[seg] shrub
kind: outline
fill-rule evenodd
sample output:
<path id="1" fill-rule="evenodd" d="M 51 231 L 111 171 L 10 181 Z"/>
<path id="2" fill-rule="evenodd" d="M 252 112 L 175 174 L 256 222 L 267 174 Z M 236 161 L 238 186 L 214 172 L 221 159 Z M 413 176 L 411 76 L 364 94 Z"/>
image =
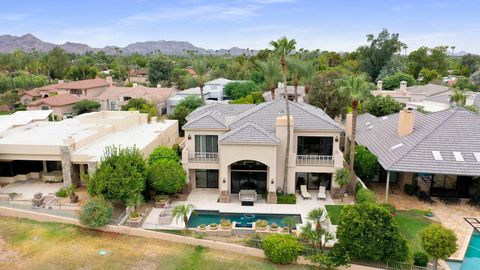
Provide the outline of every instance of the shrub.
<path id="1" fill-rule="evenodd" d="M 264 220 L 257 220 L 255 224 L 256 226 L 257 227 L 264 228 L 268 226 L 268 221 Z"/>
<path id="2" fill-rule="evenodd" d="M 397 73 L 384 77 L 382 81 L 383 81 L 383 88 L 388 90 L 392 90 L 400 87 L 400 83 L 401 81 L 405 81 L 407 82 L 407 86 L 412 86 L 416 84 L 416 82 L 415 77 L 409 74 L 401 72 L 397 72 Z"/>
<path id="3" fill-rule="evenodd" d="M 423 249 L 434 258 L 434 264 L 435 270 L 439 259 L 445 260 L 455 252 L 457 248 L 456 242 L 457 238 L 454 232 L 450 229 L 446 228 L 439 224 L 432 224 L 427 227 L 421 232 L 421 241 Z"/>
<path id="4" fill-rule="evenodd" d="M 79 115 L 85 113 L 96 111 L 101 107 L 101 105 L 98 101 L 94 100 L 88 100 L 84 99 L 86 100 L 82 100 L 74 105 L 73 106 L 73 114 L 75 115 Z"/>
<path id="5" fill-rule="evenodd" d="M 95 198 L 88 201 L 82 208 L 80 215 L 80 220 L 81 224 L 86 225 L 84 226 L 95 228 L 103 226 L 109 223 L 110 219 L 112 215 L 112 208 L 111 204 L 102 199 Z"/>
<path id="6" fill-rule="evenodd" d="M 413 254 L 414 265 L 418 266 L 425 267 L 428 265 L 428 260 L 429 262 L 428 256 L 426 253 L 419 251 Z"/>
<path id="7" fill-rule="evenodd" d="M 153 164 L 148 167 L 147 174 L 148 181 L 150 186 L 158 192 L 164 194 L 172 194 L 178 192 L 182 190 L 186 183 L 186 175 L 181 164 L 173 160 L 165 159 L 160 159 Z"/>
<path id="8" fill-rule="evenodd" d="M 149 156 L 148 160 L 148 164 L 151 165 L 155 163 L 157 161 L 163 159 L 172 160 L 176 162 L 179 162 L 179 157 L 176 151 L 173 149 L 164 146 L 160 146 L 156 148 L 155 148 Z"/>
<path id="9" fill-rule="evenodd" d="M 67 192 L 66 188 L 60 188 L 59 190 L 55 192 L 55 196 L 58 197 L 64 198 L 67 197 Z"/>
<path id="10" fill-rule="evenodd" d="M 232 225 L 231 221 L 226 219 L 222 219 L 220 222 L 220 224 L 223 228 L 227 228 L 231 226 Z"/>
<path id="11" fill-rule="evenodd" d="M 416 195 L 417 191 L 417 187 L 411 184 L 405 184 L 404 187 L 404 191 L 406 194 L 411 196 Z"/>
<path id="12" fill-rule="evenodd" d="M 200 223 L 199 228 L 203 230 L 206 229 L 206 225 L 205 224 L 201 224 Z"/>
<path id="13" fill-rule="evenodd" d="M 376 201 L 376 193 L 368 189 L 360 189 L 356 195 L 356 203 L 375 203 Z"/>
<path id="14" fill-rule="evenodd" d="M 296 204 L 296 198 L 295 194 L 286 194 L 286 195 L 282 193 L 277 193 L 277 204 Z"/>
<path id="15" fill-rule="evenodd" d="M 389 203 L 381 203 L 380 206 L 384 207 L 386 210 L 393 214 L 395 214 L 397 211 L 396 207 L 393 205 Z"/>
<path id="16" fill-rule="evenodd" d="M 210 229 L 215 230 L 218 228 L 218 224 L 214 223 L 210 223 L 212 224 L 209 224 Z"/>
<path id="17" fill-rule="evenodd" d="M 253 236 L 247 239 L 245 239 L 245 245 L 249 247 L 260 248 L 262 248 L 262 239 L 260 235 L 256 233 Z"/>
<path id="18" fill-rule="evenodd" d="M 355 171 L 360 179 L 362 179 L 364 182 L 371 181 L 378 173 L 379 166 L 377 157 L 372 153 L 363 145 L 355 145 L 355 161 L 354 163 Z"/>
<path id="19" fill-rule="evenodd" d="M 364 188 L 362 184 L 358 181 L 357 180 L 355 187 L 355 196 L 357 195 L 358 191 Z"/>
<path id="20" fill-rule="evenodd" d="M 268 259 L 275 263 L 282 264 L 287 264 L 295 262 L 300 253 L 302 248 L 297 238 L 291 235 L 287 234 L 273 234 L 268 236 L 263 240 L 262 244 L 265 255 Z"/>

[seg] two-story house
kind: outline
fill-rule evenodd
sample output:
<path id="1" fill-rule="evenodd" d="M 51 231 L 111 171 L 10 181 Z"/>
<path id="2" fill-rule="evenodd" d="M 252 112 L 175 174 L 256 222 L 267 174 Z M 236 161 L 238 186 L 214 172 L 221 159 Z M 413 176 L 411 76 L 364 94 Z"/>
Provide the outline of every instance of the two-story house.
<path id="1" fill-rule="evenodd" d="M 234 104 L 214 103 L 198 108 L 187 117 L 187 122 L 183 127 L 185 134 L 185 141 L 182 153 L 182 163 L 188 175 L 188 180 L 191 188 L 204 188 L 219 189 L 219 202 L 229 202 L 231 194 L 236 194 L 245 189 L 254 189 L 259 194 L 268 194 L 267 203 L 276 203 L 276 192 L 283 189 L 284 184 L 285 160 L 287 136 L 287 121 L 285 100 L 278 99 L 257 105 L 249 104 Z M 320 185 L 330 188 L 335 185 L 333 179 L 335 171 L 343 166 L 343 155 L 339 149 L 339 140 L 342 128 L 320 109 L 304 103 L 289 102 L 291 118 L 290 141 L 287 182 L 287 193 L 294 193 L 302 185 L 306 185 L 308 189 L 318 190 Z"/>

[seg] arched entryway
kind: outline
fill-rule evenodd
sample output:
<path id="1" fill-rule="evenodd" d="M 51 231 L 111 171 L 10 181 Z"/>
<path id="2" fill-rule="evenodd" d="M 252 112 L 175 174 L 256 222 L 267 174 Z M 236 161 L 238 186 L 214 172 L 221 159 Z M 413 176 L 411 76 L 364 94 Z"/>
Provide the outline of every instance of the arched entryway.
<path id="1" fill-rule="evenodd" d="M 259 194 L 263 194 L 267 192 L 267 180 L 268 166 L 260 162 L 255 161 L 251 160 L 243 160 L 231 164 L 230 167 L 230 189 L 230 193 L 239 193 L 240 190 L 255 190 Z"/>

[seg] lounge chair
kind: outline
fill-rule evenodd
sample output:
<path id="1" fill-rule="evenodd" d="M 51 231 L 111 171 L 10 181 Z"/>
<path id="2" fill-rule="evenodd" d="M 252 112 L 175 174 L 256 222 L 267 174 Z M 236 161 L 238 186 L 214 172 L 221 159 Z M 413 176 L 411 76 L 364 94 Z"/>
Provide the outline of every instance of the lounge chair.
<path id="1" fill-rule="evenodd" d="M 418 197 L 420 201 L 425 201 L 423 202 L 430 203 L 432 205 L 437 204 L 437 201 L 433 200 L 428 194 L 423 191 L 420 191 Z"/>
<path id="2" fill-rule="evenodd" d="M 305 185 L 301 185 L 300 188 L 301 195 L 303 198 L 304 199 L 310 199 L 312 198 L 311 194 L 307 191 L 307 186 Z"/>
<path id="3" fill-rule="evenodd" d="M 320 199 L 326 200 L 326 187 L 324 186 L 320 186 L 319 188 L 319 192 L 317 198 L 317 200 Z"/>

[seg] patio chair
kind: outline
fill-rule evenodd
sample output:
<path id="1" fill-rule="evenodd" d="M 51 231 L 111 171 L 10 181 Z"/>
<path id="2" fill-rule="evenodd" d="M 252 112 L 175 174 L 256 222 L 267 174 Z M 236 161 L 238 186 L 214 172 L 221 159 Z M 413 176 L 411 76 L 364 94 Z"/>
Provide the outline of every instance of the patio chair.
<path id="1" fill-rule="evenodd" d="M 430 203 L 432 205 L 437 204 L 437 202 L 431 198 L 428 194 L 423 191 L 420 191 L 418 197 L 420 201 L 425 201 L 423 202 Z"/>
<path id="2" fill-rule="evenodd" d="M 319 192 L 317 198 L 317 200 L 320 199 L 326 200 L 326 187 L 324 186 L 320 186 L 319 188 Z"/>
<path id="3" fill-rule="evenodd" d="M 307 186 L 305 185 L 301 185 L 300 188 L 301 195 L 303 198 L 304 199 L 310 199 L 312 198 L 311 194 L 307 191 Z"/>

